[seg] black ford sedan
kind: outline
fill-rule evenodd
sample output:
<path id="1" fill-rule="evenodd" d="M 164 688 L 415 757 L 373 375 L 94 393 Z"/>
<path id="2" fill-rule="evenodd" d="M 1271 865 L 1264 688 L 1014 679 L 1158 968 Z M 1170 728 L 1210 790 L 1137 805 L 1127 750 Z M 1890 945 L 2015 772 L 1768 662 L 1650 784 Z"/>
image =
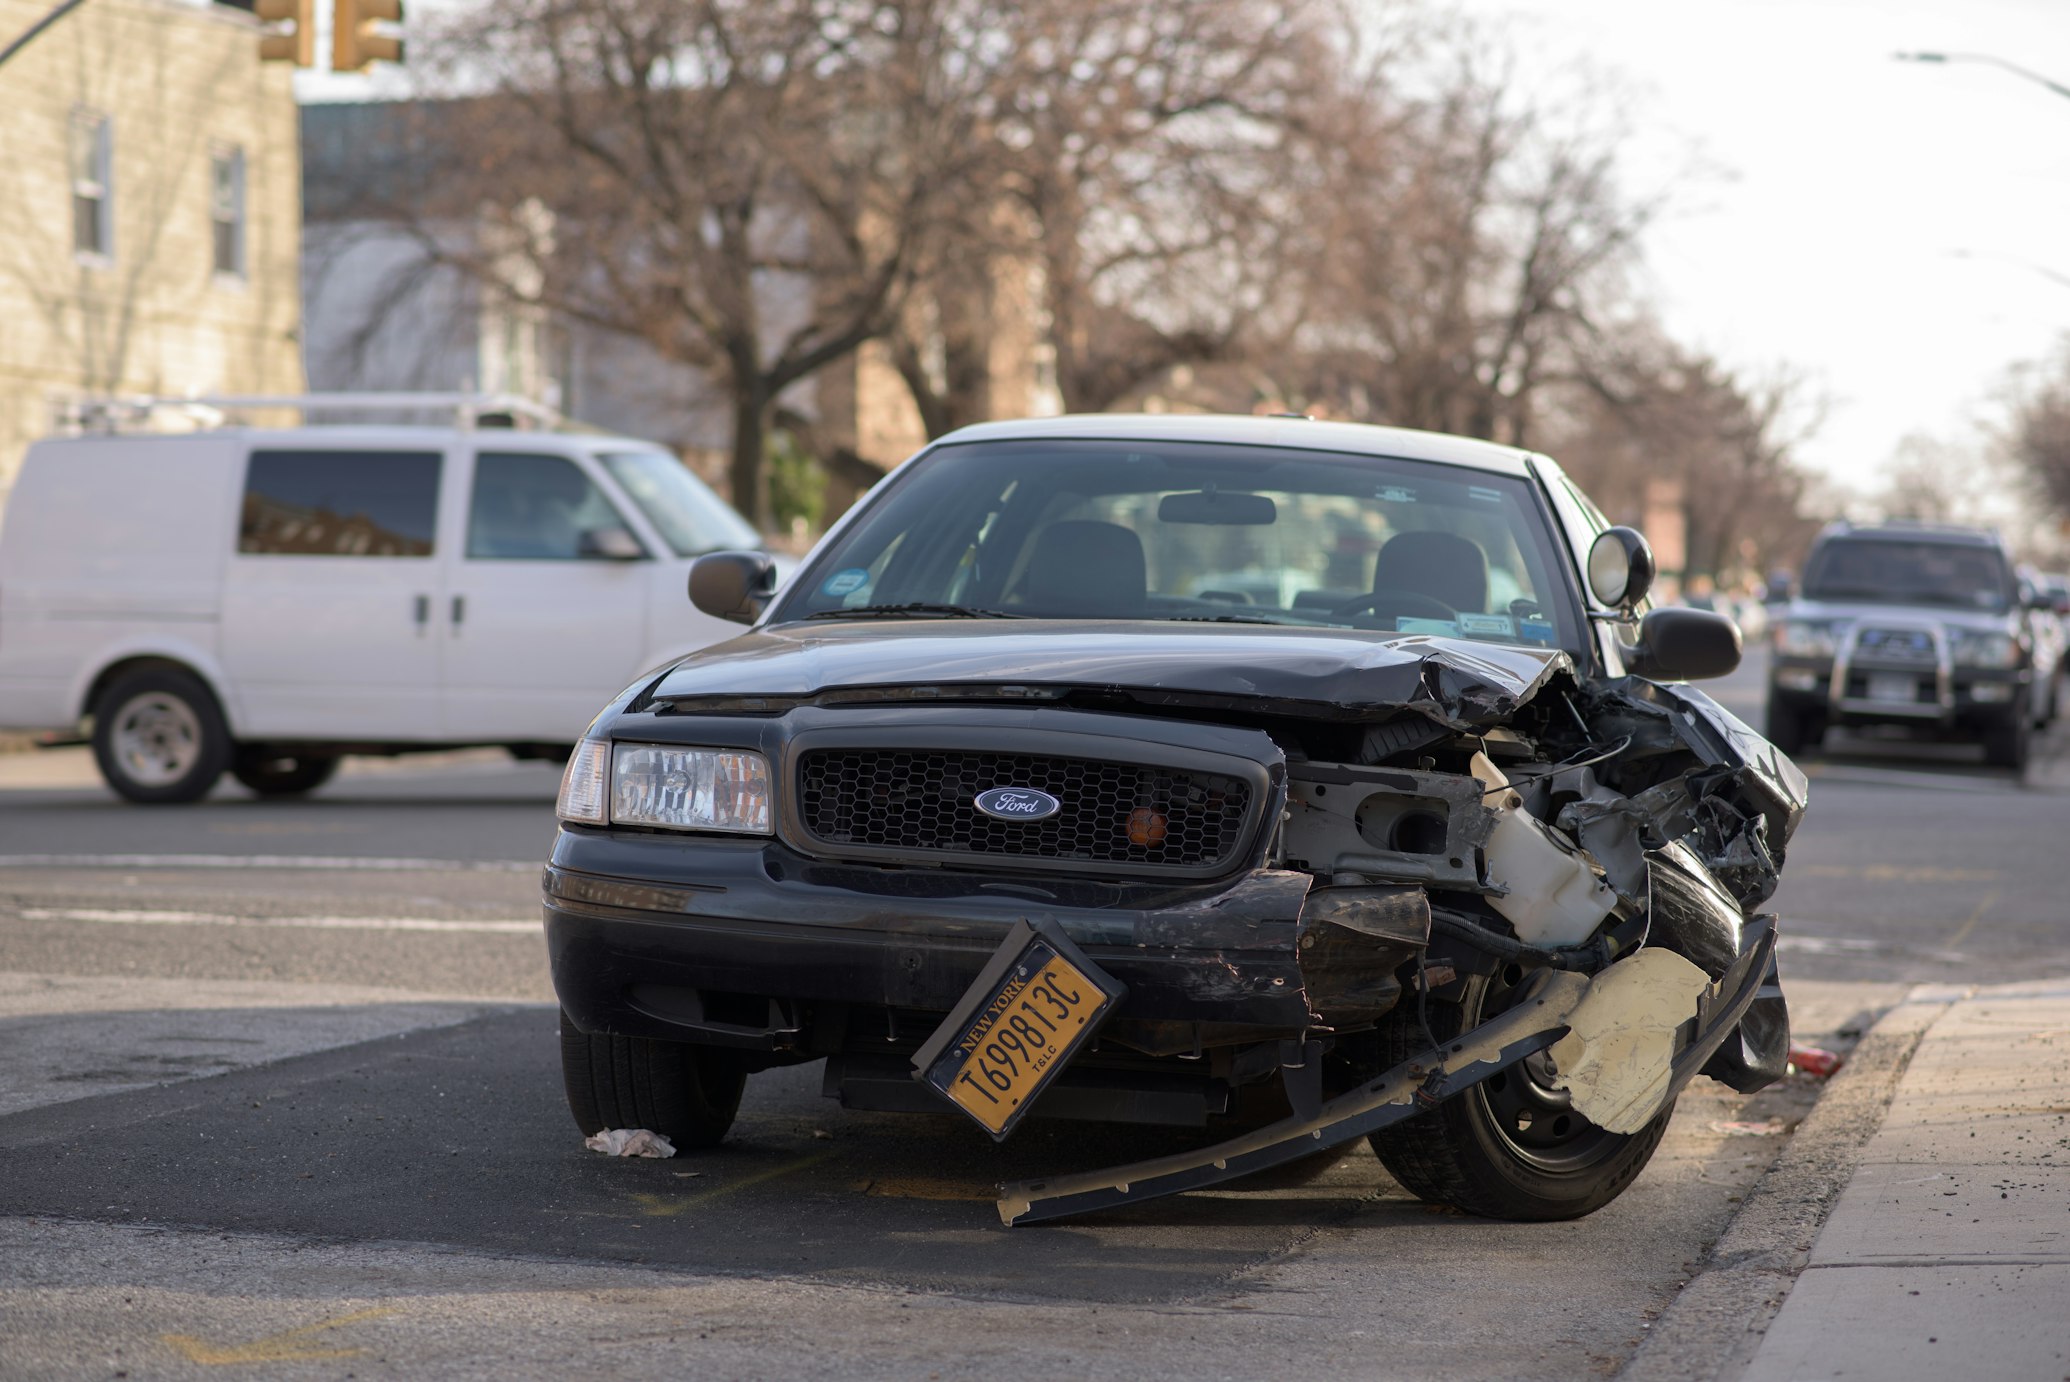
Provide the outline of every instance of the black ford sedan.
<path id="1" fill-rule="evenodd" d="M 716 553 L 692 568 L 690 599 L 749 630 L 634 684 L 598 717 L 568 765 L 544 896 L 569 1103 L 583 1131 L 646 1126 L 694 1149 L 726 1135 L 747 1076 L 778 1065 L 825 1061 L 824 1091 L 847 1107 L 959 1113 L 999 1140 L 1031 1116 L 1223 1127 L 1228 1136 L 1199 1152 L 1004 1187 L 1007 1224 L 1052 1218 L 1213 1184 L 1363 1136 L 1413 1193 L 1486 1216 L 1547 1220 L 1588 1214 L 1628 1186 L 1654 1151 L 1680 1089 L 1699 1074 L 1751 1091 L 1783 1073 L 1789 1037 L 1766 901 L 1805 806 L 1805 781 L 1788 759 L 1687 682 L 1737 665 L 1739 631 L 1709 612 L 1648 607 L 1653 560 L 1639 533 L 1611 526 L 1549 458 L 1454 437 L 1289 418 L 1091 416 L 975 426 L 943 438 L 898 469 L 828 535 L 780 595 L 764 554 Z"/>

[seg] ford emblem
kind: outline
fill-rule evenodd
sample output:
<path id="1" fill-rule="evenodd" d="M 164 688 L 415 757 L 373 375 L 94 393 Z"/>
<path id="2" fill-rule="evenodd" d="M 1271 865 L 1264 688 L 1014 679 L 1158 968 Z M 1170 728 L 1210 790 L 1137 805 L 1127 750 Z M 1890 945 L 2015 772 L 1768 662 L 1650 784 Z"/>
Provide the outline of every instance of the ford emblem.
<path id="1" fill-rule="evenodd" d="M 974 801 L 977 811 L 997 819 L 1015 821 L 1038 821 L 1053 816 L 1061 810 L 1062 803 L 1055 797 L 1036 789 L 1000 786 L 978 793 Z"/>

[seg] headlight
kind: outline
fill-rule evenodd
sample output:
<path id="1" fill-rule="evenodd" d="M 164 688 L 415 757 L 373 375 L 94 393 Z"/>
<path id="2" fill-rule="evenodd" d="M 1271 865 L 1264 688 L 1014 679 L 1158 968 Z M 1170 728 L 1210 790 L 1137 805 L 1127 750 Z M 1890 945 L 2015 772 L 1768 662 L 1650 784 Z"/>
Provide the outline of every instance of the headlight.
<path id="1" fill-rule="evenodd" d="M 557 803 L 557 814 L 563 821 L 599 825 L 610 823 L 686 830 L 768 834 L 771 830 L 768 762 L 758 753 L 740 750 L 688 749 L 584 740 L 569 760 Z"/>
<path id="2" fill-rule="evenodd" d="M 2018 665 L 2019 648 L 2015 639 L 2005 633 L 1958 629 L 1951 629 L 1949 633 L 1953 661 L 1959 665 L 1990 668 L 2008 668 Z"/>
<path id="3" fill-rule="evenodd" d="M 683 749 L 652 745 L 619 744 L 614 747 L 610 799 L 610 822 L 685 830 L 768 834 L 771 830 L 771 799 L 767 761 L 758 753 L 743 750 Z"/>
<path id="4" fill-rule="evenodd" d="M 1774 640 L 1775 651 L 1784 655 L 1812 657 L 1830 657 L 1836 652 L 1832 624 L 1797 620 L 1784 620 L 1777 625 Z"/>
<path id="5" fill-rule="evenodd" d="M 584 740 L 571 756 L 566 767 L 557 802 L 557 816 L 562 820 L 593 824 L 604 824 L 606 817 L 610 744 L 601 740 Z"/>

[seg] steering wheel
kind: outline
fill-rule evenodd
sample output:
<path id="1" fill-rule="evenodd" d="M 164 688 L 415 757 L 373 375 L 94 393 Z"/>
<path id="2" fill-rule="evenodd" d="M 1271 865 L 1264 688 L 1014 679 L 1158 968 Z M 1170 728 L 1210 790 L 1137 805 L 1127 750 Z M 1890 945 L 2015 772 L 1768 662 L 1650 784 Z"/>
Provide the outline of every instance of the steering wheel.
<path id="1" fill-rule="evenodd" d="M 1359 595 L 1336 606 L 1332 612 L 1334 616 L 1349 617 L 1369 608 L 1377 615 L 1398 616 L 1402 614 L 1453 621 L 1459 617 L 1457 610 L 1434 597 L 1418 592 L 1402 590 L 1381 590 Z"/>

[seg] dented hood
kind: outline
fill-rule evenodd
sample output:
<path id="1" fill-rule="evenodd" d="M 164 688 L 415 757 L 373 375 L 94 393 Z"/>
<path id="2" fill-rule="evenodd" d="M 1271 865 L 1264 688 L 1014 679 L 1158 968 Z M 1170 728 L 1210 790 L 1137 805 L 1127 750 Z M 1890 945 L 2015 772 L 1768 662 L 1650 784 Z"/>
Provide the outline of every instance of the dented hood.
<path id="1" fill-rule="evenodd" d="M 1311 715 L 1356 719 L 1386 716 L 1408 707 L 1457 726 L 1506 718 L 1555 673 L 1573 669 L 1567 653 L 1419 635 L 1391 635 L 1299 627 L 1211 626 L 1164 621 L 870 620 L 821 624 L 791 624 L 759 630 L 695 654 L 667 671 L 646 695 L 651 701 L 744 702 L 803 702 L 841 691 L 948 700 L 951 689 L 1010 686 L 1053 691 L 1114 691 L 1151 704 L 1241 704 L 1267 710 L 1278 704 Z"/>

